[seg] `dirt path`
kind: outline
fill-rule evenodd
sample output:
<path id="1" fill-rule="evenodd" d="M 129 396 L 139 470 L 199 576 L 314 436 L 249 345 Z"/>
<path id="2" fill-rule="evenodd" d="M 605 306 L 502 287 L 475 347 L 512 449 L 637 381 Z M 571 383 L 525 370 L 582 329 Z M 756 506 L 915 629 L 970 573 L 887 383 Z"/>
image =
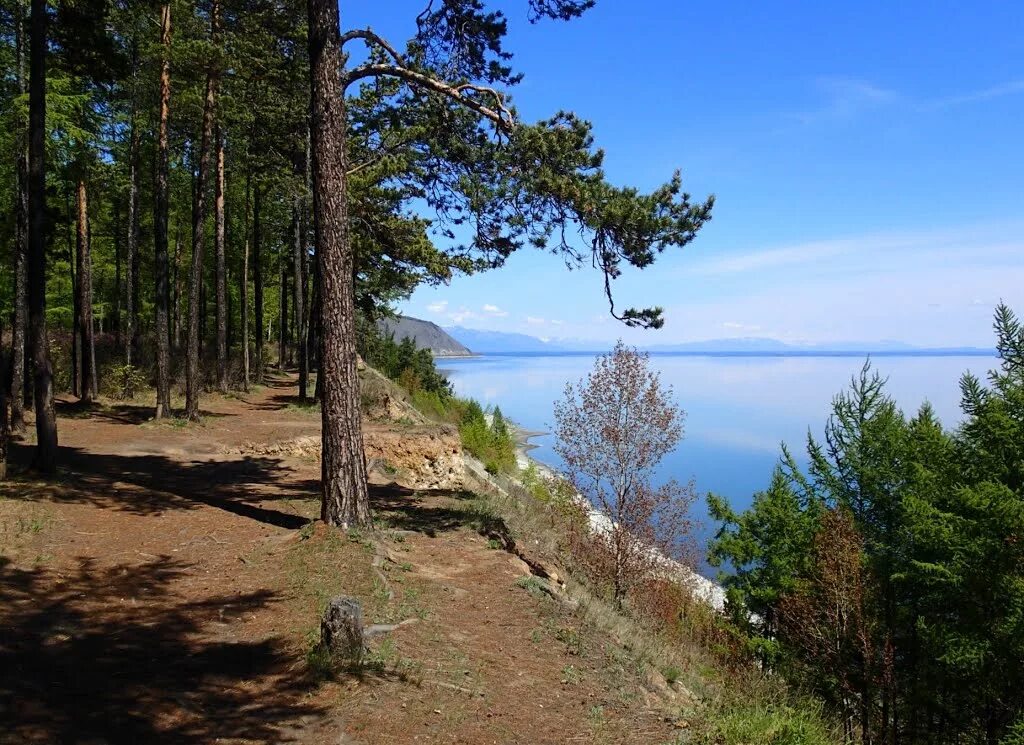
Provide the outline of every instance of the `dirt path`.
<path id="1" fill-rule="evenodd" d="M 642 742 L 671 742 L 673 726 L 644 705 L 645 693 L 629 682 L 628 662 L 560 604 L 530 592 L 522 564 L 473 530 L 469 495 L 449 492 L 413 492 L 383 483 L 374 486 L 374 503 L 385 532 L 371 537 L 312 528 L 320 464 L 310 455 L 241 456 L 250 446 L 318 435 L 319 413 L 294 404 L 287 380 L 241 398 L 208 397 L 201 427 L 146 423 L 146 407 L 113 405 L 85 412 L 61 405 L 61 478 L 50 484 L 15 478 L 0 490 L 0 742 L 157 743 Z M 361 598 L 369 622 L 413 621 L 374 641 L 363 668 L 320 681 L 305 659 L 316 635 L 318 612 L 327 598 L 343 592 Z M 14 448 L 14 463 L 27 458 L 27 448 Z M 378 571 L 372 564 L 378 554 L 390 557 Z"/>

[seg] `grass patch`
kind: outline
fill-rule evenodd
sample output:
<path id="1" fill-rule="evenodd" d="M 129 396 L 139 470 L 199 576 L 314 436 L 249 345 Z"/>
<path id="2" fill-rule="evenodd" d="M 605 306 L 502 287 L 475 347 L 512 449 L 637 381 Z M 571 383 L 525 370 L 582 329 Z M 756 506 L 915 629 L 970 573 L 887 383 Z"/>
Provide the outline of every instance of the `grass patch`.
<path id="1" fill-rule="evenodd" d="M 516 581 L 516 586 L 526 590 L 530 594 L 536 597 L 545 597 L 546 594 L 541 580 L 532 575 L 520 577 Z"/>
<path id="2" fill-rule="evenodd" d="M 286 410 L 296 412 L 310 414 L 319 414 L 321 407 L 319 401 L 310 398 L 305 401 L 294 400 L 289 402 L 286 406 Z"/>
<path id="3" fill-rule="evenodd" d="M 581 670 L 572 665 L 568 665 L 562 668 L 562 676 L 561 683 L 568 685 L 577 685 L 583 681 L 583 674 Z"/>
<path id="4" fill-rule="evenodd" d="M 767 745 L 831 745 L 839 741 L 838 734 L 825 725 L 819 706 L 808 700 L 790 703 L 770 695 L 760 700 L 755 696 L 735 697 L 728 701 L 721 701 L 718 708 L 710 716 L 704 715 L 704 725 L 694 732 L 691 742 L 707 745 L 746 745 L 752 743 Z"/>

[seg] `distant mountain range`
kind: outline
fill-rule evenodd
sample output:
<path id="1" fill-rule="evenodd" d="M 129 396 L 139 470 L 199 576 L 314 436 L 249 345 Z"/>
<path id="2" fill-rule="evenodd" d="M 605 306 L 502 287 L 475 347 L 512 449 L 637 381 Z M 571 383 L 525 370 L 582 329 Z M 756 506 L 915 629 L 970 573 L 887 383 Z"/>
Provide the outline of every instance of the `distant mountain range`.
<path id="1" fill-rule="evenodd" d="M 827 354 L 831 355 L 896 354 L 993 355 L 993 349 L 970 347 L 922 348 L 901 342 L 886 340 L 874 342 L 836 342 L 817 344 L 791 344 L 770 338 L 747 337 L 743 338 L 716 339 L 670 344 L 646 345 L 645 350 L 653 353 L 730 354 L 740 355 L 775 354 Z M 554 339 L 546 340 L 524 334 L 464 328 L 456 326 L 444 329 L 448 334 L 476 354 L 508 354 L 597 352 L 606 351 L 610 344 L 590 340 L 568 339 Z"/>
<path id="2" fill-rule="evenodd" d="M 419 347 L 429 349 L 437 357 L 453 357 L 496 354 L 566 354 L 604 352 L 610 348 L 611 344 L 591 340 L 569 339 L 544 339 L 524 334 L 456 327 L 443 328 L 429 321 L 403 316 L 396 318 L 379 320 L 378 325 L 384 331 L 393 333 L 397 340 L 410 336 Z M 922 348 L 901 342 L 886 340 L 874 342 L 837 342 L 817 344 L 790 344 L 772 338 L 744 337 L 645 346 L 644 350 L 655 354 L 734 355 L 802 355 L 857 356 L 869 354 L 880 355 L 965 355 L 992 356 L 995 350 L 975 347 Z"/>

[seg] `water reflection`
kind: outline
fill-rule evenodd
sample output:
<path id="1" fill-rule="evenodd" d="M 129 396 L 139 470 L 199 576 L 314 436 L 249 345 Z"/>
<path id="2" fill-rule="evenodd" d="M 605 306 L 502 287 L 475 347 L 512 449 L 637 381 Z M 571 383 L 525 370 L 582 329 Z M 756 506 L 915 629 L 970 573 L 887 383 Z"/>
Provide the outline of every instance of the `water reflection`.
<path id="1" fill-rule="evenodd" d="M 665 460 L 661 475 L 685 481 L 693 479 L 700 495 L 712 490 L 727 497 L 736 507 L 747 507 L 754 492 L 766 487 L 782 441 L 788 443 L 796 456 L 802 457 L 808 431 L 820 434 L 834 396 L 848 385 L 865 361 L 855 357 L 708 357 L 657 355 L 651 360 L 686 412 L 685 438 L 676 452 Z M 566 383 L 585 377 L 594 363 L 590 356 L 495 356 L 443 361 L 442 368 L 448 371 L 457 394 L 473 397 L 488 405 L 499 405 L 506 415 L 529 430 L 551 430 L 553 404 L 561 395 Z M 873 359 L 873 366 L 888 379 L 888 392 L 909 415 L 927 399 L 948 429 L 960 422 L 958 380 L 968 370 L 983 376 L 997 361 L 987 357 L 885 357 Z M 531 455 L 556 468 L 560 465 L 549 434 L 532 440 L 538 447 Z M 694 516 L 704 523 L 704 536 L 710 532 L 703 500 Z"/>

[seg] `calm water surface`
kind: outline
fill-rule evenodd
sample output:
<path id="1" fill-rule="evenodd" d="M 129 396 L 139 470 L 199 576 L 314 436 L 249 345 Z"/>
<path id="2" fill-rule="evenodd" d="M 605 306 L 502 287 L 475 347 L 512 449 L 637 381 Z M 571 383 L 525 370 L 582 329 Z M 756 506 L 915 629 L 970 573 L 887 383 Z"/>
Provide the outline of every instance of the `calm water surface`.
<path id="1" fill-rule="evenodd" d="M 857 373 L 865 360 L 858 357 L 731 357 L 656 355 L 650 359 L 686 413 L 685 437 L 676 451 L 664 461 L 661 476 L 686 481 L 693 479 L 700 498 L 694 509 L 704 539 L 713 532 L 703 497 L 709 490 L 727 497 L 736 508 L 749 506 L 753 493 L 766 487 L 783 441 L 804 464 L 806 432 L 821 433 L 834 395 L 848 386 L 851 376 Z M 447 371 L 458 395 L 472 397 L 487 405 L 499 405 L 505 415 L 528 430 L 551 431 L 553 419 L 552 411 L 567 382 L 581 379 L 592 369 L 593 356 L 557 356 L 510 355 L 439 361 L 440 367 Z M 954 428 L 960 420 L 958 378 L 968 370 L 982 376 L 998 362 L 990 357 L 921 356 L 873 358 L 872 364 L 888 381 L 888 391 L 908 415 L 916 411 L 924 399 L 930 401 L 946 428 Z M 531 439 L 537 447 L 530 455 L 557 469 L 560 464 L 550 434 Z"/>

